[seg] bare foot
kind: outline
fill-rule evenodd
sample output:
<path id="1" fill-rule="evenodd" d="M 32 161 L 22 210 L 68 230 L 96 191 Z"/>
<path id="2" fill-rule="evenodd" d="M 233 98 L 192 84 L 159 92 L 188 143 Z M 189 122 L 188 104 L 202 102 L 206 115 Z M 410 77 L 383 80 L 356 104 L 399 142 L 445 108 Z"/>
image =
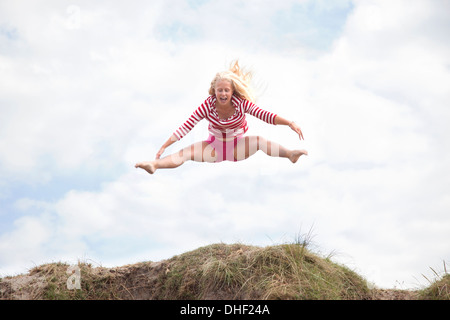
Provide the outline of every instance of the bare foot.
<path id="1" fill-rule="evenodd" d="M 293 150 L 290 156 L 289 155 L 289 159 L 292 163 L 296 163 L 300 156 L 304 155 L 308 155 L 308 152 L 305 150 Z"/>
<path id="2" fill-rule="evenodd" d="M 136 164 L 135 166 L 136 168 L 140 168 L 146 170 L 149 174 L 153 174 L 156 170 L 156 168 L 153 162 L 152 161 L 148 161 L 146 162 L 141 162 Z"/>

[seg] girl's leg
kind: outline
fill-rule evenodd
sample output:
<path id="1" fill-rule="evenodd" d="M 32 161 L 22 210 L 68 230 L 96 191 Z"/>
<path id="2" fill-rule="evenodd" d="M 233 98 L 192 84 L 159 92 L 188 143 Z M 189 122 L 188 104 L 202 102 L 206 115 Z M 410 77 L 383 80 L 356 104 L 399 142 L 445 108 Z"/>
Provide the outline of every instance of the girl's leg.
<path id="1" fill-rule="evenodd" d="M 215 162 L 216 158 L 215 151 L 208 142 L 204 141 L 202 142 L 195 143 L 181 150 L 177 153 L 167 156 L 161 159 L 156 159 L 152 161 L 147 161 L 138 163 L 134 166 L 137 168 L 142 168 L 152 175 L 157 169 L 168 168 L 176 168 L 180 166 L 185 162 L 189 160 L 201 162 Z"/>
<path id="2" fill-rule="evenodd" d="M 238 161 L 246 159 L 254 154 L 259 150 L 261 150 L 269 156 L 278 157 L 288 158 L 291 162 L 296 163 L 300 156 L 308 154 L 306 150 L 289 150 L 277 143 L 269 141 L 264 138 L 260 136 L 246 136 L 238 142 L 234 151 L 234 155 L 236 160 Z"/>

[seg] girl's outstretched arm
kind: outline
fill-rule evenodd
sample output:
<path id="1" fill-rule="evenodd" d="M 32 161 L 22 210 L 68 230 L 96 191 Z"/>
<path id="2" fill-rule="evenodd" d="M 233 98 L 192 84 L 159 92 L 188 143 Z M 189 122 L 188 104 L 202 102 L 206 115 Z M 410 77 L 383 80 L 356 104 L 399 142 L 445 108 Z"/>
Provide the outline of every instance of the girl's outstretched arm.
<path id="1" fill-rule="evenodd" d="M 299 135 L 300 140 L 304 140 L 303 134 L 299 126 L 293 121 L 289 121 L 277 115 L 275 118 L 275 125 L 286 125 L 288 126 Z"/>

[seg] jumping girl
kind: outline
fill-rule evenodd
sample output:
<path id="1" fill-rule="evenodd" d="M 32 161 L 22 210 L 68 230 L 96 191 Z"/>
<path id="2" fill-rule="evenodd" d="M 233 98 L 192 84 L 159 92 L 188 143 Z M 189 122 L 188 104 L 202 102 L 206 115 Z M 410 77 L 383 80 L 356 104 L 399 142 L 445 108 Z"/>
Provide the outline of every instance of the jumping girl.
<path id="1" fill-rule="evenodd" d="M 156 155 L 156 160 L 137 163 L 134 167 L 143 169 L 152 175 L 157 169 L 178 167 L 188 160 L 215 163 L 223 161 L 240 161 L 248 158 L 260 150 L 270 156 L 288 158 L 292 163 L 296 163 L 300 156 L 308 154 L 306 150 L 290 150 L 274 142 L 267 140 L 260 136 L 244 136 L 248 129 L 245 113 L 247 113 L 273 125 L 287 125 L 299 135 L 300 140 L 304 139 L 302 132 L 298 125 L 270 112 L 262 110 L 254 104 L 255 100 L 250 87 L 251 73 L 242 71 L 237 60 L 228 70 L 217 74 L 211 83 L 209 91 L 210 95 L 201 106 L 196 109 L 188 120 L 165 142 Z M 210 122 L 208 127 L 209 135 L 208 140 L 195 143 L 171 155 L 161 158 L 166 148 L 182 138 L 202 119 L 206 119 Z"/>

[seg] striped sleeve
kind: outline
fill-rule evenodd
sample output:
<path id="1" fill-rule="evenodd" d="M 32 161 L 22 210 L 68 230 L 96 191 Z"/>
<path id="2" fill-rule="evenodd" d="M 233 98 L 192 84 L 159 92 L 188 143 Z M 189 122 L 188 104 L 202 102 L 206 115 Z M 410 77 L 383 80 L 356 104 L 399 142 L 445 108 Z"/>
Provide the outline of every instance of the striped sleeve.
<path id="1" fill-rule="evenodd" d="M 263 110 L 253 103 L 249 101 L 245 100 L 244 101 L 244 107 L 245 113 L 247 113 L 267 123 L 275 125 L 275 119 L 277 115 L 268 111 Z"/>
<path id="2" fill-rule="evenodd" d="M 209 107 L 209 103 L 208 98 L 201 106 L 197 108 L 185 123 L 181 126 L 173 133 L 177 138 L 179 140 L 181 139 L 191 131 L 195 126 L 198 122 L 205 118 L 208 112 Z"/>

